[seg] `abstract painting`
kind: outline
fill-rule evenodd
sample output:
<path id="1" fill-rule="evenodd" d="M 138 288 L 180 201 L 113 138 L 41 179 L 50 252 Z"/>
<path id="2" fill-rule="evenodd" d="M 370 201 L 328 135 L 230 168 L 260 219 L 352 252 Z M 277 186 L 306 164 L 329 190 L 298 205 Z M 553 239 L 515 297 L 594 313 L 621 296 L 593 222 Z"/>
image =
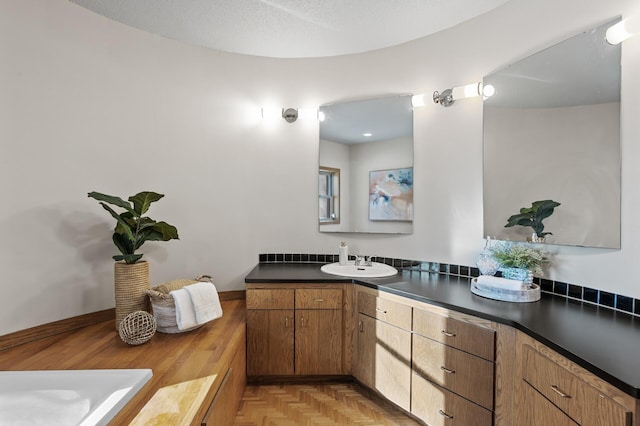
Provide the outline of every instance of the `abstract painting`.
<path id="1" fill-rule="evenodd" d="M 369 220 L 374 221 L 413 221 L 413 167 L 406 168 L 372 171 L 369 172 Z"/>

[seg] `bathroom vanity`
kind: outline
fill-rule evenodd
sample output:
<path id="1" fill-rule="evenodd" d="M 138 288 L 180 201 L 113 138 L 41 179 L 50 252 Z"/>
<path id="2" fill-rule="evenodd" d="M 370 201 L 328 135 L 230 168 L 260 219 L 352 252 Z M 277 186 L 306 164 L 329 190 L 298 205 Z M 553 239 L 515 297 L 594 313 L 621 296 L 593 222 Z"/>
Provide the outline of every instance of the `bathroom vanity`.
<path id="1" fill-rule="evenodd" d="M 319 264 L 259 264 L 247 277 L 247 336 L 261 336 L 248 339 L 247 359 L 249 381 L 258 381 L 309 376 L 319 378 L 352 377 L 428 425 L 542 425 L 640 425 L 637 414 L 640 391 L 640 371 L 635 354 L 640 350 L 640 326 L 632 316 L 544 294 L 540 302 L 517 304 L 484 299 L 469 292 L 469 279 L 433 273 L 402 271 L 395 276 L 386 278 L 349 278 L 321 273 Z M 251 316 L 265 304 L 279 305 L 273 311 L 281 311 L 278 321 Z M 268 365 L 273 362 L 287 364 L 287 369 L 273 369 Z M 328 291 L 341 292 L 341 308 L 337 303 L 339 296 L 330 297 Z M 269 351 L 278 347 L 293 359 Z M 286 303 L 280 308 L 281 299 L 273 294 L 285 295 Z M 318 311 L 318 317 L 307 316 L 308 311 Z M 310 359 L 308 353 L 316 354 L 317 360 Z M 310 339 L 306 329 L 314 330 Z M 249 301 L 262 300 L 256 305 Z"/>

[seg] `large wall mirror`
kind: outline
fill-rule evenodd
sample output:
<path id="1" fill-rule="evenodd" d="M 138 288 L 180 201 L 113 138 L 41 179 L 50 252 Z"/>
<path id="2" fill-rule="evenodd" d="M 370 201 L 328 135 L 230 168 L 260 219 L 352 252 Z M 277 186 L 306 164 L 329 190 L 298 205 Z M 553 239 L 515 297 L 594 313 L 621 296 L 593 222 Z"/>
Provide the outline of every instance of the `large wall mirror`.
<path id="1" fill-rule="evenodd" d="M 547 243 L 591 247 L 620 248 L 621 161 L 620 140 L 620 112 L 621 48 L 606 43 L 605 32 L 618 19 L 582 33 L 517 62 L 484 78 L 484 85 L 493 85 L 496 93 L 484 102 L 484 124 L 483 128 L 484 234 L 501 240 L 524 241 L 532 234 L 532 228 L 520 226 L 505 227 L 510 216 L 518 213 L 522 207 L 530 207 L 534 201 L 551 199 L 560 203 L 552 215 L 544 220 L 544 231 L 553 233 L 545 238 Z"/>
<path id="2" fill-rule="evenodd" d="M 399 95 L 363 100 L 328 104 L 320 107 L 319 183 L 318 187 L 320 232 L 385 233 L 405 234 L 413 232 L 413 110 L 411 104 L 411 95 Z"/>

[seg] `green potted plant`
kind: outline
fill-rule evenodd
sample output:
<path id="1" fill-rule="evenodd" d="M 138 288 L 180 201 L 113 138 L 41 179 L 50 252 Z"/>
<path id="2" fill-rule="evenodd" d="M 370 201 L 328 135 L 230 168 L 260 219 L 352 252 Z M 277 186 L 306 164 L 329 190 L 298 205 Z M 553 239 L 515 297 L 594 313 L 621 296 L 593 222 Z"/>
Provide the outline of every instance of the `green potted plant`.
<path id="1" fill-rule="evenodd" d="M 546 235 L 554 235 L 550 232 L 544 232 L 544 227 L 543 220 L 547 218 L 553 214 L 555 208 L 562 204 L 552 200 L 541 200 L 539 201 L 534 201 L 531 207 L 525 207 L 521 208 L 519 213 L 509 217 L 505 227 L 511 227 L 516 225 L 530 227 L 533 229 L 532 236 L 530 240 L 532 242 L 544 242 Z"/>
<path id="2" fill-rule="evenodd" d="M 521 280 L 531 284 L 533 278 L 533 274 L 539 275 L 543 275 L 543 271 L 542 267 L 548 260 L 548 255 L 542 250 L 524 245 L 505 243 L 501 243 L 490 249 L 493 256 L 501 265 L 500 270 L 504 278 Z"/>
<path id="3" fill-rule="evenodd" d="M 160 200 L 164 195 L 149 191 L 145 191 L 129 197 L 127 202 L 120 197 L 94 192 L 87 193 L 89 197 L 98 200 L 104 209 L 108 211 L 116 221 L 112 239 L 120 254 L 113 256 L 116 261 L 114 268 L 116 325 L 116 330 L 124 317 L 132 312 L 140 310 L 148 310 L 148 304 L 145 292 L 149 287 L 149 266 L 147 262 L 140 260 L 143 255 L 135 252 L 147 241 L 166 241 L 179 238 L 175 227 L 165 222 L 158 222 L 145 215 L 153 202 Z M 108 204 L 125 210 L 118 213 Z"/>

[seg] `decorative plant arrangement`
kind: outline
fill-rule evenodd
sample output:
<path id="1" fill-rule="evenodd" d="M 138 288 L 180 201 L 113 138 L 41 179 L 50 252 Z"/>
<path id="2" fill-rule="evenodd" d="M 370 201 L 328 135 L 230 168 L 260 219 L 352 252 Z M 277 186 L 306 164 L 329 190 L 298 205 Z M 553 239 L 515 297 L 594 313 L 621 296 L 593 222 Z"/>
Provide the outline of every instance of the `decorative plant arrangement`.
<path id="1" fill-rule="evenodd" d="M 530 271 L 537 275 L 543 275 L 542 265 L 548 261 L 548 254 L 540 249 L 534 248 L 524 245 L 505 243 L 498 244 L 498 245 L 491 249 L 494 258 L 500 263 L 502 268 L 512 268 L 525 269 Z"/>
<path id="2" fill-rule="evenodd" d="M 145 191 L 129 197 L 127 202 L 119 197 L 93 192 L 88 193 L 89 197 L 98 200 L 104 209 L 108 211 L 116 221 L 112 240 L 121 254 L 113 256 L 115 261 L 114 272 L 115 298 L 115 326 L 118 331 L 121 321 L 129 314 L 136 311 L 148 311 L 148 301 L 145 291 L 150 288 L 149 267 L 147 261 L 139 261 L 143 255 L 135 252 L 147 241 L 167 241 L 173 239 L 178 239 L 178 233 L 175 227 L 165 222 L 158 222 L 144 215 L 149 209 L 151 204 L 161 199 L 164 195 L 149 191 Z M 107 204 L 124 209 L 120 214 Z"/>
<path id="3" fill-rule="evenodd" d="M 109 212 L 117 221 L 112 239 L 121 254 L 112 257 L 117 261 L 123 260 L 128 264 L 135 264 L 143 255 L 134 253 L 147 241 L 166 241 L 179 238 L 177 228 L 165 222 L 158 222 L 148 217 L 143 216 L 149 209 L 151 204 L 161 199 L 165 195 L 147 191 L 129 197 L 125 202 L 122 198 L 91 191 L 88 196 L 99 201 L 103 208 Z M 123 213 L 117 213 L 105 203 L 125 209 Z"/>
<path id="4" fill-rule="evenodd" d="M 505 227 L 511 227 L 517 225 L 533 228 L 535 238 L 531 238 L 533 242 L 543 242 L 546 235 L 554 235 L 550 232 L 544 232 L 544 227 L 543 220 L 547 218 L 553 214 L 555 208 L 561 205 L 561 203 L 551 200 L 542 200 L 538 201 L 534 201 L 531 207 L 523 207 L 518 214 L 510 216 Z"/>

